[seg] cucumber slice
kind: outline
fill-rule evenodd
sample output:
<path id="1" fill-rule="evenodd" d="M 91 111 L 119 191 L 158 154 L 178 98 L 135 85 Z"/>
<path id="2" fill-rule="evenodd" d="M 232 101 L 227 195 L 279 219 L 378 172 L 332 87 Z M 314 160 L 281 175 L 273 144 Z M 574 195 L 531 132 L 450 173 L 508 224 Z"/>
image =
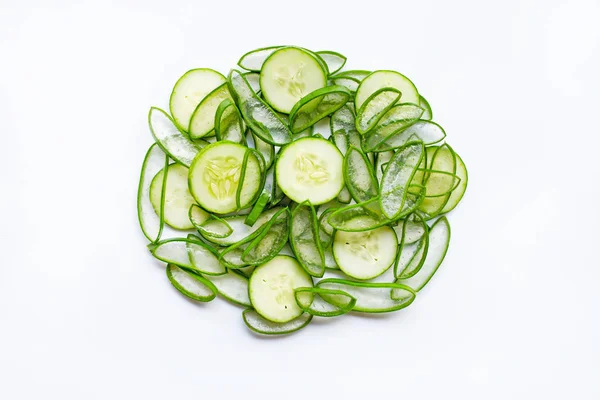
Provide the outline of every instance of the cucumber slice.
<path id="1" fill-rule="evenodd" d="M 325 263 L 323 251 L 321 245 L 320 236 L 317 218 L 314 208 L 310 203 L 304 202 L 296 207 L 292 213 L 291 220 L 291 226 L 289 238 L 292 249 L 296 257 L 300 264 L 308 274 L 317 277 L 323 277 L 325 270 Z"/>
<path id="2" fill-rule="evenodd" d="M 258 159 L 254 154 L 247 155 L 248 149 L 241 145 L 229 142 L 217 142 L 204 148 L 193 161 L 189 171 L 189 184 L 190 192 L 200 206 L 208 211 L 223 214 L 231 212 L 248 206 L 259 191 L 262 181 L 262 176 Z M 244 175 L 242 169 L 246 164 L 246 170 Z M 247 163 L 243 164 L 246 156 Z M 238 197 L 238 186 L 240 191 Z"/>
<path id="3" fill-rule="evenodd" d="M 281 210 L 280 206 L 266 211 L 259 217 L 253 226 L 246 225 L 244 216 L 229 217 L 217 220 L 210 219 L 203 224 L 204 229 L 214 234 L 206 235 L 202 230 L 200 233 L 205 239 L 215 244 L 222 246 L 230 246 L 242 241 L 253 235 L 277 213 Z M 232 231 L 229 235 L 220 237 L 216 236 L 215 234 L 224 234 L 228 230 Z M 222 221 L 226 223 L 225 225 Z"/>
<path id="4" fill-rule="evenodd" d="M 169 106 L 171 114 L 176 125 L 183 131 L 188 131 L 191 117 L 199 103 L 211 92 L 225 82 L 226 78 L 218 72 L 208 68 L 200 68 L 188 71 L 177 81 L 171 94 Z"/>
<path id="5" fill-rule="evenodd" d="M 456 163 L 456 155 L 451 147 L 447 143 L 439 147 L 427 147 L 428 159 L 432 161 L 428 166 L 429 169 L 448 172 L 456 176 L 457 161 Z M 419 207 L 419 210 L 425 213 L 428 219 L 430 219 L 439 214 L 443 209 L 450 199 L 451 193 L 444 196 L 438 197 L 425 198 Z M 431 176 L 426 175 L 424 183 L 428 191 L 433 190 L 433 186 L 437 184 L 437 180 L 433 179 L 430 180 Z"/>
<path id="6" fill-rule="evenodd" d="M 160 195 L 159 206 L 156 208 L 150 199 L 150 190 L 156 174 L 160 171 L 168 167 L 169 158 L 155 142 L 148 150 L 143 161 L 138 189 L 137 202 L 138 219 L 143 233 L 148 240 L 153 243 L 159 240 L 163 230 L 164 222 L 164 212 L 166 181 L 166 175 L 163 176 L 163 180 L 160 184 Z"/>
<path id="7" fill-rule="evenodd" d="M 456 174 L 448 173 L 450 172 L 418 168 L 418 171 L 421 171 L 428 176 L 426 197 L 439 197 L 448 195 L 456 189 L 460 185 L 461 179 Z"/>
<path id="8" fill-rule="evenodd" d="M 149 112 L 148 119 L 151 132 L 156 142 L 167 155 L 172 159 L 189 168 L 194 158 L 200 150 L 199 146 L 191 140 L 179 130 L 169 115 L 164 111 L 155 107 L 151 107 Z"/>
<path id="9" fill-rule="evenodd" d="M 226 100 L 233 100 L 228 88 L 227 81 L 216 88 L 203 99 L 198 105 L 194 111 L 190 119 L 188 132 L 192 139 L 198 139 L 209 135 L 214 130 L 215 124 L 215 115 L 221 103 Z"/>
<path id="10" fill-rule="evenodd" d="M 357 111 L 369 97 L 378 90 L 384 88 L 394 88 L 398 90 L 402 93 L 401 99 L 402 103 L 410 103 L 419 104 L 420 98 L 417 90 L 414 84 L 405 76 L 395 71 L 381 70 L 372 73 L 363 79 L 356 92 L 355 105 Z"/>
<path id="11" fill-rule="evenodd" d="M 336 146 L 327 140 L 314 137 L 307 137 L 298 140 L 284 147 L 279 154 L 276 164 L 276 178 L 277 184 L 286 195 L 295 202 L 300 203 L 307 201 L 314 205 L 326 203 L 336 197 L 342 189 L 344 184 L 343 173 L 343 158 Z"/>
<path id="12" fill-rule="evenodd" d="M 251 277 L 249 283 L 249 294 L 251 302 L 256 311 L 263 317 L 270 321 L 274 322 L 283 323 L 291 321 L 300 316 L 303 312 L 301 308 L 296 304 L 294 292 L 296 288 L 303 287 L 312 287 L 313 283 L 311 278 L 294 258 L 287 256 L 278 256 L 270 261 L 256 268 Z"/>
<path id="13" fill-rule="evenodd" d="M 342 86 L 329 86 L 314 91 L 301 98 L 293 107 L 290 112 L 290 124 L 292 133 L 297 134 L 314 125 L 321 120 L 344 106 L 351 96 L 351 92 L 346 88 Z"/>
<path id="14" fill-rule="evenodd" d="M 459 184 L 457 188 L 452 192 L 448 201 L 440 213 L 446 213 L 452 210 L 456 207 L 463 197 L 467 187 L 468 181 L 468 175 L 466 167 L 461 157 L 455 152 L 457 165 L 456 168 L 456 175 L 461 179 Z"/>
<path id="15" fill-rule="evenodd" d="M 347 293 L 340 290 L 333 290 L 314 287 L 308 287 L 306 288 L 299 288 L 295 290 L 295 296 L 297 304 L 304 312 L 315 316 L 326 317 L 333 317 L 342 315 L 352 310 L 356 303 L 356 299 Z M 334 298 L 337 304 L 333 304 L 326 301 L 323 297 Z"/>
<path id="16" fill-rule="evenodd" d="M 344 161 L 344 177 L 345 183 L 353 199 L 358 203 L 372 199 L 378 195 L 378 184 L 372 166 L 367 157 L 362 151 L 352 146 L 347 152 Z"/>
<path id="17" fill-rule="evenodd" d="M 429 247 L 426 259 L 421 269 L 413 277 L 406 279 L 397 279 L 396 282 L 412 288 L 418 293 L 427 284 L 438 269 L 446 255 L 449 244 L 451 234 L 449 222 L 445 216 L 437 220 L 430 229 L 429 234 Z"/>
<path id="18" fill-rule="evenodd" d="M 371 313 L 380 313 L 396 311 L 409 306 L 414 300 L 416 296 L 416 292 L 406 285 L 394 283 L 377 283 L 355 282 L 342 279 L 332 278 L 328 278 L 318 282 L 316 287 L 321 289 L 340 290 L 355 298 L 356 302 L 352 311 Z M 327 301 L 334 304 L 341 303 L 337 296 L 331 296 L 323 294 L 321 296 Z M 391 295 L 393 290 L 394 298 Z"/>
<path id="19" fill-rule="evenodd" d="M 424 97 L 420 95 L 419 98 L 419 106 L 425 110 L 422 117 L 423 120 L 427 120 L 431 121 L 432 119 L 432 111 L 431 107 L 429 103 Z"/>
<path id="20" fill-rule="evenodd" d="M 262 66 L 260 77 L 261 92 L 264 98 L 274 109 L 283 113 L 290 113 L 293 107 L 301 98 L 318 89 L 325 87 L 327 83 L 327 71 L 323 69 L 317 58 L 306 50 L 293 47 L 284 47 L 275 51 L 267 58 Z"/>
<path id="21" fill-rule="evenodd" d="M 322 59 L 327 65 L 329 71 L 329 75 L 334 74 L 342 69 L 348 59 L 343 55 L 339 53 L 332 51 L 317 51 L 316 54 L 322 58 Z"/>
<path id="22" fill-rule="evenodd" d="M 228 99 L 224 99 L 219 105 L 216 111 L 214 123 L 215 135 L 218 141 L 223 140 L 230 141 L 236 143 L 243 143 L 245 138 L 245 125 L 239 111 L 232 100 Z"/>
<path id="23" fill-rule="evenodd" d="M 417 168 L 420 164 L 424 155 L 425 150 L 421 142 L 412 142 L 397 151 L 393 158 L 389 162 L 381 180 L 380 195 L 380 204 L 383 214 L 390 219 L 397 219 L 397 215 L 403 210 L 408 191 L 407 188 L 416 172 Z"/>
<path id="24" fill-rule="evenodd" d="M 396 258 L 397 246 L 398 240 L 394 231 L 390 226 L 384 226 L 376 229 L 363 232 L 350 232 L 336 231 L 333 244 L 333 253 L 337 264 L 341 270 L 349 276 L 356 279 L 366 280 L 374 278 L 382 274 L 391 267 Z"/>
<path id="25" fill-rule="evenodd" d="M 228 83 L 229 89 L 234 97 L 242 115 L 246 123 L 254 133 L 264 141 L 270 144 L 280 146 L 290 142 L 292 140 L 292 136 L 288 126 L 281 119 L 267 104 L 258 97 L 244 77 L 236 70 L 231 70 L 228 79 Z"/>
<path id="26" fill-rule="evenodd" d="M 248 294 L 248 278 L 228 270 L 226 274 L 215 276 L 211 276 L 205 275 L 204 277 L 215 285 L 219 294 L 227 300 L 235 304 L 245 306 L 251 306 L 250 300 Z"/>
<path id="27" fill-rule="evenodd" d="M 256 265 L 265 263 L 277 256 L 288 240 L 288 235 L 290 223 L 290 214 L 288 209 L 284 208 L 276 214 L 273 217 L 262 229 L 262 233 L 251 242 L 242 254 L 241 258 L 245 265 Z"/>
<path id="28" fill-rule="evenodd" d="M 186 272 L 174 264 L 168 264 L 166 270 L 167 276 L 172 285 L 182 294 L 194 300 L 202 302 L 210 302 L 216 297 L 217 289 L 211 282 L 200 276 Z"/>
<path id="29" fill-rule="evenodd" d="M 419 140 L 423 142 L 426 147 L 441 142 L 446 136 L 444 129 L 436 123 L 420 119 L 405 129 L 397 131 L 391 135 L 373 150 L 377 152 L 392 150 L 400 147 L 412 140 Z"/>
<path id="30" fill-rule="evenodd" d="M 357 111 L 356 126 L 358 132 L 364 134 L 374 128 L 381 119 L 399 100 L 402 94 L 398 89 L 386 87 L 377 90 L 368 97 Z"/>
<path id="31" fill-rule="evenodd" d="M 250 309 L 246 309 L 242 314 L 244 322 L 248 328 L 255 332 L 260 334 L 271 335 L 289 334 L 297 331 L 303 328 L 309 324 L 313 317 L 313 316 L 307 313 L 304 313 L 298 317 L 286 323 L 279 323 L 270 321 L 264 318 L 254 310 Z"/>
<path id="32" fill-rule="evenodd" d="M 423 114 L 423 109 L 414 104 L 406 103 L 402 103 L 394 106 L 383 116 L 376 127 L 367 134 L 363 136 L 362 145 L 363 151 L 368 152 L 378 150 L 379 146 L 394 135 L 416 123 Z M 384 147 L 380 151 L 386 151 L 390 149 Z"/>
<path id="33" fill-rule="evenodd" d="M 188 168 L 180 164 L 171 164 L 167 167 L 166 186 L 164 194 L 164 205 L 163 214 L 164 222 L 173 228 L 185 230 L 195 228 L 190 220 L 189 215 L 190 208 L 195 202 L 188 189 Z M 161 201 L 163 193 L 163 183 L 165 179 L 164 174 L 165 169 L 162 169 L 154 178 L 150 186 L 149 196 L 153 207 L 157 215 L 161 216 Z"/>

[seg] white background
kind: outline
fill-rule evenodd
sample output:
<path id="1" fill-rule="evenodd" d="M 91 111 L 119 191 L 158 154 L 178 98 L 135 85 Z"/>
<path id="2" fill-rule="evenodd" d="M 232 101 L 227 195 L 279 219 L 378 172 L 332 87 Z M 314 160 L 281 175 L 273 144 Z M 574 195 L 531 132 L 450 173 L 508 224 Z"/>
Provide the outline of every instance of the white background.
<path id="1" fill-rule="evenodd" d="M 318 398 L 372 398 L 383 395 L 401 398 L 526 399 L 600 399 L 600 264 L 598 260 L 600 173 L 597 162 L 600 53 L 599 1 L 365 1 L 361 2 L 291 1 L 42 1 L 0 0 L 0 335 L 0 399 L 111 399 L 232 398 L 253 396 L 270 399 Z M 470 182 L 464 201 L 449 217 L 453 235 L 448 257 L 437 275 L 409 309 L 384 317 L 349 316 L 329 321 L 318 321 L 296 335 L 271 340 L 249 334 L 240 317 L 241 309 L 219 300 L 205 305 L 187 301 L 169 285 L 162 267 L 150 257 L 137 223 L 135 207 L 138 176 L 143 156 L 151 141 L 146 120 L 150 105 L 166 107 L 172 85 L 186 69 L 210 66 L 226 73 L 243 53 L 256 47 L 290 43 L 314 49 L 334 49 L 348 56 L 350 69 L 396 69 L 411 77 L 433 106 L 435 120 L 446 128 L 449 143 L 460 153 L 469 168 Z"/>

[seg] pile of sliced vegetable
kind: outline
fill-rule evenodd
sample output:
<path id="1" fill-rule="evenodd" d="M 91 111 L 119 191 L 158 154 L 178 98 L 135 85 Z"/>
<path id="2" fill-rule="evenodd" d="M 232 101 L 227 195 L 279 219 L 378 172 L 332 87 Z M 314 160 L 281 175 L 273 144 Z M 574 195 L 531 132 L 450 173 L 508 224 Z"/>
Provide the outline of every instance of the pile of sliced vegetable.
<path id="1" fill-rule="evenodd" d="M 183 295 L 201 302 L 213 301 L 217 295 L 246 308 L 241 314 L 248 328 L 262 334 L 287 334 L 307 326 L 314 317 L 335 317 L 351 312 L 380 313 L 400 310 L 410 305 L 439 268 L 449 247 L 450 227 L 445 215 L 458 205 L 467 187 L 467 171 L 461 157 L 445 142 L 445 130 L 432 120 L 431 107 L 408 78 L 395 71 L 342 70 L 347 58 L 333 51 L 314 51 L 292 46 L 276 46 L 247 52 L 227 76 L 208 68 L 191 69 L 176 82 L 170 98 L 169 113 L 153 106 L 149 113 L 149 124 L 155 143 L 150 147 L 143 162 L 138 195 L 138 216 L 152 256 L 165 263 L 168 280 Z"/>

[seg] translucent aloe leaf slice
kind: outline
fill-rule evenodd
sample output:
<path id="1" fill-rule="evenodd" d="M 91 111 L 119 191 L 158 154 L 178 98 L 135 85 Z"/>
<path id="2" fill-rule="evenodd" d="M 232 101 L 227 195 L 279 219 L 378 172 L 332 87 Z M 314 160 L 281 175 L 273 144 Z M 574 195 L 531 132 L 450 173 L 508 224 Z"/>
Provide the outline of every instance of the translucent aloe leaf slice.
<path id="1" fill-rule="evenodd" d="M 422 141 L 426 147 L 443 141 L 446 136 L 444 129 L 439 124 L 421 119 L 403 130 L 400 130 L 390 136 L 372 151 L 378 152 L 392 150 L 396 149 L 404 145 L 408 142 L 416 139 Z"/>
<path id="2" fill-rule="evenodd" d="M 451 147 L 447 143 L 439 147 L 427 147 L 428 157 L 432 161 L 428 166 L 429 169 L 447 172 L 455 176 L 457 166 L 456 155 Z M 426 214 L 428 219 L 430 219 L 439 214 L 443 209 L 450 199 L 451 193 L 440 197 L 433 197 L 425 198 L 419 207 L 419 210 Z M 436 183 L 433 180 L 430 184 L 429 180 L 430 176 L 425 175 L 424 185 L 428 188 Z"/>
<path id="3" fill-rule="evenodd" d="M 432 120 L 432 116 L 433 116 L 431 107 L 428 101 L 421 95 L 419 97 L 419 106 L 424 109 L 424 112 L 422 117 L 420 117 L 424 120 Z"/>
<path id="4" fill-rule="evenodd" d="M 151 132 L 156 142 L 169 157 L 189 168 L 194 158 L 200 149 L 198 145 L 193 142 L 177 128 L 170 116 L 164 111 L 155 107 L 151 107 L 149 112 L 148 119 Z"/>
<path id="5" fill-rule="evenodd" d="M 356 303 L 356 299 L 344 291 L 327 289 L 314 287 L 303 287 L 295 289 L 295 298 L 298 305 L 303 311 L 314 316 L 327 317 L 336 317 L 347 313 L 353 309 Z M 335 299 L 335 304 L 325 300 L 324 298 Z M 311 294 L 308 296 L 305 294 Z"/>
<path id="6" fill-rule="evenodd" d="M 293 251 L 299 263 L 309 275 L 317 277 L 323 277 L 325 270 L 325 263 L 323 251 L 319 234 L 319 228 L 316 213 L 313 206 L 307 202 L 303 202 L 296 207 L 292 213 L 289 239 Z"/>
<path id="7" fill-rule="evenodd" d="M 220 295 L 232 303 L 244 306 L 251 306 L 248 293 L 248 278 L 234 272 L 228 270 L 226 274 L 217 276 L 210 276 L 206 275 L 205 278 L 212 282 L 217 289 Z"/>
<path id="8" fill-rule="evenodd" d="M 249 329 L 257 333 L 267 335 L 276 335 L 289 334 L 297 331 L 303 328 L 309 324 L 313 317 L 311 314 L 305 313 L 291 321 L 284 323 L 279 323 L 270 321 L 262 317 L 254 309 L 246 309 L 242 314 L 244 322 Z"/>
<path id="9" fill-rule="evenodd" d="M 291 142 L 292 136 L 288 127 L 281 119 L 274 110 L 258 97 L 249 84 L 240 72 L 236 70 L 232 70 L 229 74 L 228 79 L 229 90 L 234 98 L 246 123 L 254 133 L 264 141 L 273 145 L 281 146 Z"/>
<path id="10" fill-rule="evenodd" d="M 277 213 L 272 218 L 264 227 L 261 234 L 251 242 L 242 254 L 242 259 L 246 265 L 256 265 L 265 263 L 277 256 L 288 240 L 288 236 L 290 221 L 290 214 L 288 209 L 284 208 Z"/>
<path id="11" fill-rule="evenodd" d="M 382 118 L 399 100 L 402 94 L 398 89 L 385 87 L 375 91 L 374 93 L 369 96 L 357 111 L 356 122 L 357 131 L 363 135 L 373 129 Z"/>
<path id="12" fill-rule="evenodd" d="M 454 209 L 458 204 L 461 200 L 465 193 L 467 187 L 468 181 L 468 173 L 465 165 L 463 161 L 459 155 L 455 153 L 457 163 L 456 174 L 461 180 L 457 188 L 453 190 L 448 201 L 440 213 L 446 213 Z"/>
<path id="13" fill-rule="evenodd" d="M 378 183 L 373 168 L 366 155 L 360 150 L 351 146 L 344 159 L 344 173 L 345 183 L 353 199 L 358 203 L 364 202 L 378 196 Z"/>
<path id="14" fill-rule="evenodd" d="M 332 278 L 328 278 L 322 280 L 317 283 L 317 288 L 332 290 L 340 290 L 355 298 L 356 302 L 352 311 L 371 313 L 380 313 L 396 311 L 409 306 L 414 300 L 416 296 L 416 292 L 408 286 L 396 283 L 376 283 L 356 282 L 342 279 Z M 333 304 L 340 304 L 337 295 L 332 295 L 320 294 L 324 299 Z M 392 293 L 395 295 L 393 298 Z"/>
<path id="15" fill-rule="evenodd" d="M 383 214 L 390 219 L 396 219 L 398 214 L 402 211 L 408 192 L 408 187 L 423 157 L 425 151 L 422 142 L 412 142 L 397 151 L 393 158 L 389 162 L 381 180 L 380 193 L 380 204 Z"/>
<path id="16" fill-rule="evenodd" d="M 155 242 L 159 240 L 164 226 L 164 207 L 166 183 L 167 174 L 163 174 L 160 206 L 158 212 L 155 212 L 154 208 L 150 200 L 150 188 L 153 178 L 162 170 L 166 170 L 169 161 L 168 157 L 155 142 L 148 150 L 143 162 L 138 189 L 137 202 L 138 219 L 144 236 L 151 242 Z"/>
<path id="17" fill-rule="evenodd" d="M 445 216 L 438 219 L 429 230 L 429 247 L 425 261 L 420 270 L 413 276 L 407 279 L 398 279 L 396 282 L 412 288 L 418 293 L 429 282 L 443 261 L 447 252 L 451 236 L 450 225 Z"/>
<path id="18" fill-rule="evenodd" d="M 297 134 L 314 125 L 322 119 L 338 110 L 345 105 L 351 96 L 351 92 L 346 88 L 342 86 L 329 86 L 314 91 L 305 96 L 296 103 L 290 112 L 290 126 L 293 134 Z"/>
<path id="19" fill-rule="evenodd" d="M 370 152 L 377 148 L 380 144 L 384 143 L 387 139 L 396 133 L 407 128 L 419 120 L 423 113 L 423 109 L 417 105 L 410 103 L 402 103 L 394 106 L 380 119 L 377 126 L 371 130 L 368 134 L 363 137 L 362 145 L 363 151 Z"/>
<path id="20" fill-rule="evenodd" d="M 330 75 L 334 74 L 342 69 L 348 59 L 343 55 L 339 53 L 332 51 L 317 51 L 316 54 L 320 56 L 327 65 L 329 70 Z"/>
<path id="21" fill-rule="evenodd" d="M 167 276 L 172 285 L 182 294 L 194 300 L 202 302 L 210 302 L 216 297 L 217 289 L 213 283 L 202 277 L 185 271 L 174 264 L 168 264 L 166 270 Z"/>
<path id="22" fill-rule="evenodd" d="M 243 143 L 245 138 L 245 124 L 238 110 L 233 101 L 229 99 L 224 99 L 219 105 L 216 111 L 214 125 L 216 140 L 225 140 L 237 143 Z"/>
<path id="23" fill-rule="evenodd" d="M 201 235 L 207 240 L 220 246 L 231 246 L 252 236 L 277 213 L 283 208 L 277 207 L 263 212 L 252 227 L 245 224 L 245 216 L 235 216 L 218 219 L 213 216 L 203 224 L 204 230 L 214 233 L 208 236 L 204 231 L 200 231 Z M 231 232 L 228 236 L 218 237 L 214 234 L 225 233 L 230 229 Z"/>
<path id="24" fill-rule="evenodd" d="M 413 214 L 419 225 L 419 231 L 423 231 L 423 233 L 418 241 L 412 244 L 408 243 L 406 239 L 411 239 L 410 236 L 409 224 L 403 224 L 402 235 L 400 241 L 399 250 L 400 254 L 395 264 L 394 275 L 397 278 L 408 278 L 415 275 L 421 268 L 425 260 L 428 250 L 429 242 L 428 231 L 428 227 L 424 219 L 417 213 Z M 408 254 L 405 255 L 401 254 L 404 252 Z"/>
<path id="25" fill-rule="evenodd" d="M 246 70 L 256 72 L 260 72 L 265 60 L 275 51 L 280 48 L 285 46 L 270 46 L 268 47 L 256 49 L 244 54 L 238 61 L 237 65 Z"/>

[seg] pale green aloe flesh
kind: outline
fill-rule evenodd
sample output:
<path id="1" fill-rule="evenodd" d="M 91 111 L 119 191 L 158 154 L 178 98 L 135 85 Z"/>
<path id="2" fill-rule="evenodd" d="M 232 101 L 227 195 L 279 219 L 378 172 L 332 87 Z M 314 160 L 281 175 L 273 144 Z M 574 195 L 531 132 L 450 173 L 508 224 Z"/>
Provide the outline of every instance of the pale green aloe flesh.
<path id="1" fill-rule="evenodd" d="M 440 213 L 446 213 L 452 210 L 456 207 L 463 197 L 467 187 L 468 181 L 468 175 L 466 167 L 462 159 L 459 155 L 455 153 L 457 163 L 456 174 L 461 180 L 457 188 L 452 192 L 448 201 Z"/>
<path id="2" fill-rule="evenodd" d="M 456 161 L 456 155 L 451 147 L 447 143 L 439 147 L 427 147 L 428 157 L 428 165 L 429 169 L 448 172 L 453 175 L 456 175 L 457 162 Z M 450 199 L 451 193 L 444 196 L 425 198 L 419 207 L 419 210 L 426 214 L 427 218 L 430 219 L 439 214 L 443 209 Z M 425 175 L 424 182 L 426 188 L 430 186 L 429 180 L 430 176 Z M 433 181 L 432 181 L 431 185 L 438 183 Z"/>
<path id="3" fill-rule="evenodd" d="M 431 121 L 433 116 L 431 107 L 428 101 L 421 95 L 419 97 L 419 106 L 424 109 L 424 112 L 422 118 L 423 120 L 427 120 Z"/>
<path id="4" fill-rule="evenodd" d="M 421 290 L 427 284 L 438 269 L 446 255 L 449 244 L 451 234 L 449 222 L 445 216 L 438 219 L 429 230 L 429 247 L 425 261 L 419 271 L 413 276 L 407 279 L 397 279 L 396 282 L 412 288 L 417 292 Z"/>
<path id="5" fill-rule="evenodd" d="M 347 60 L 347 58 L 341 54 L 333 51 L 317 51 L 316 54 L 321 57 L 321 58 L 327 65 L 330 75 L 334 74 L 341 70 L 345 64 Z"/>
<path id="6" fill-rule="evenodd" d="M 297 134 L 312 126 L 327 116 L 335 112 L 345 105 L 352 93 L 346 88 L 342 86 L 329 86 L 317 90 L 305 96 L 296 103 L 290 112 L 290 124 L 292 133 Z"/>
<path id="7" fill-rule="evenodd" d="M 325 262 L 323 250 L 321 243 L 316 213 L 313 206 L 309 202 L 305 202 L 298 205 L 292 213 L 291 217 L 290 244 L 295 255 L 300 264 L 310 276 L 322 277 L 325 271 Z"/>
<path id="8" fill-rule="evenodd" d="M 362 151 L 352 146 L 347 152 L 344 161 L 344 177 L 346 185 L 354 200 L 358 203 L 364 202 L 370 200 L 378 195 L 378 184 L 372 166 L 367 157 Z"/>
<path id="9" fill-rule="evenodd" d="M 168 264 L 166 270 L 167 276 L 172 285 L 182 294 L 196 301 L 207 302 L 211 301 L 216 297 L 217 289 L 214 284 L 202 277 L 191 273 L 189 273 L 173 264 Z"/>
<path id="10" fill-rule="evenodd" d="M 342 279 L 331 278 L 320 280 L 315 287 L 330 290 L 340 290 L 355 298 L 356 302 L 352 311 L 360 312 L 377 313 L 390 312 L 399 310 L 408 306 L 413 302 L 416 296 L 416 292 L 411 288 L 405 285 L 396 283 L 378 283 L 356 282 Z M 334 304 L 340 304 L 336 295 L 332 295 L 320 294 L 327 301 Z M 391 297 L 393 289 L 395 296 Z"/>
<path id="11" fill-rule="evenodd" d="M 244 69 L 254 72 L 260 72 L 265 60 L 275 51 L 286 46 L 271 46 L 269 47 L 261 48 L 253 50 L 243 55 L 238 61 L 237 65 Z"/>
<path id="12" fill-rule="evenodd" d="M 156 107 L 152 107 L 149 112 L 148 119 L 151 132 L 156 142 L 169 157 L 189 168 L 195 156 L 199 152 L 200 148 L 197 144 L 193 142 L 177 128 L 170 116 L 164 111 Z"/>
<path id="13" fill-rule="evenodd" d="M 411 142 L 399 150 L 389 162 L 381 180 L 380 191 L 380 203 L 383 214 L 390 219 L 395 219 L 402 210 L 407 196 L 407 189 L 423 157 L 424 151 L 424 145 L 420 142 Z"/>
<path id="14" fill-rule="evenodd" d="M 214 124 L 215 128 L 215 135 L 218 140 L 225 140 L 237 143 L 243 143 L 245 136 L 245 124 L 238 110 L 233 101 L 229 99 L 224 99 L 219 105 L 216 111 Z"/>
<path id="15" fill-rule="evenodd" d="M 248 278 L 229 270 L 228 270 L 226 274 L 215 276 L 204 275 L 205 278 L 214 284 L 221 296 L 233 303 L 244 306 L 251 306 L 248 294 Z"/>
<path id="16" fill-rule="evenodd" d="M 278 255 L 281 250 L 288 240 L 288 236 L 290 221 L 290 214 L 288 209 L 284 208 L 272 217 L 272 218 L 265 226 L 262 233 L 251 242 L 242 254 L 242 261 L 247 265 L 256 265 L 265 263 Z"/>
<path id="17" fill-rule="evenodd" d="M 275 151 L 274 146 L 262 140 L 261 138 L 254 134 L 252 134 L 253 139 L 256 150 L 260 152 L 265 162 L 265 165 L 267 169 L 273 164 L 275 157 Z"/>
<path id="18" fill-rule="evenodd" d="M 359 133 L 364 134 L 374 128 L 381 119 L 399 100 L 402 94 L 400 91 L 394 88 L 381 88 L 368 97 L 358 110 L 356 118 L 356 128 Z"/>
<path id="19" fill-rule="evenodd" d="M 385 152 L 381 152 L 377 154 L 377 159 L 375 172 L 376 174 L 377 181 L 380 182 L 386 167 L 389 162 L 394 155 L 394 151 L 389 151 Z"/>
<path id="20" fill-rule="evenodd" d="M 330 77 L 334 84 L 344 86 L 354 93 L 364 78 L 370 74 L 371 74 L 371 71 L 357 70 L 351 70 L 338 73 Z"/>
<path id="21" fill-rule="evenodd" d="M 404 238 L 404 244 L 411 244 L 419 241 L 425 233 L 425 229 L 421 222 L 415 220 L 411 220 L 407 218 L 407 219 L 399 221 L 397 225 L 393 226 L 393 228 L 399 238 Z"/>
<path id="22" fill-rule="evenodd" d="M 186 242 L 186 248 L 193 270 L 205 275 L 222 275 L 226 273 L 226 268 L 220 263 L 217 250 L 209 245 L 203 242 L 197 237 L 191 234 L 186 237 L 194 242 Z"/>
<path id="23" fill-rule="evenodd" d="M 193 270 L 195 268 L 188 254 L 188 247 L 195 250 L 197 246 L 200 247 L 204 244 L 198 240 L 185 238 L 170 238 L 172 239 L 167 239 L 148 245 L 148 247 L 152 255 L 159 260 L 164 262 L 174 264 L 184 268 Z M 197 250 L 200 252 L 203 250 L 199 249 Z"/>
<path id="24" fill-rule="evenodd" d="M 246 123 L 254 133 L 267 143 L 274 145 L 281 146 L 291 142 L 292 136 L 289 128 L 279 117 L 276 112 L 257 96 L 249 84 L 239 71 L 233 70 L 229 74 L 228 81 L 229 89 L 235 100 Z"/>
<path id="25" fill-rule="evenodd" d="M 394 276 L 397 278 L 408 278 L 414 276 L 421 268 L 427 255 L 429 243 L 429 232 L 428 227 L 424 219 L 417 213 L 411 215 L 417 219 L 423 233 L 417 243 L 414 243 L 416 250 L 412 252 L 412 245 L 406 243 L 406 239 L 412 239 L 407 235 L 410 235 L 409 226 L 408 224 L 404 224 L 400 241 L 399 251 L 403 253 L 406 245 L 409 254 L 412 253 L 410 258 L 404 257 L 401 255 L 397 259 L 398 263 L 395 263 Z"/>
<path id="26" fill-rule="evenodd" d="M 352 310 L 356 303 L 356 299 L 344 291 L 327 289 L 314 287 L 304 287 L 295 289 L 295 300 L 299 307 L 305 312 L 314 316 L 327 317 L 333 317 L 342 315 Z M 324 298 L 334 299 L 334 302 L 329 302 Z M 308 297 L 306 294 L 310 294 Z"/>
<path id="27" fill-rule="evenodd" d="M 222 246 L 229 246 L 237 243 L 252 235 L 271 219 L 282 208 L 276 207 L 262 213 L 253 226 L 249 226 L 245 224 L 245 216 L 240 216 L 228 217 L 221 219 L 227 222 L 227 228 L 223 223 L 223 222 L 216 219 L 210 219 L 203 224 L 204 229 L 213 232 L 223 232 L 231 228 L 231 234 L 225 237 L 219 237 L 212 235 L 207 235 L 201 231 L 200 232 L 205 239 L 215 244 Z"/>
<path id="28" fill-rule="evenodd" d="M 362 147 L 364 152 L 369 152 L 376 149 L 389 138 L 398 132 L 407 128 L 419 120 L 423 113 L 423 109 L 417 105 L 409 103 L 402 103 L 394 106 L 380 119 L 377 125 L 367 134 L 363 138 Z"/>
<path id="29" fill-rule="evenodd" d="M 422 119 L 402 130 L 400 130 L 390 136 L 373 150 L 377 152 L 392 150 L 399 148 L 411 140 L 419 140 L 423 142 L 425 146 L 433 145 L 443 141 L 446 136 L 444 129 L 441 126 L 434 122 L 423 120 Z"/>
<path id="30" fill-rule="evenodd" d="M 270 321 L 261 316 L 253 309 L 246 309 L 242 315 L 246 326 L 253 331 L 260 334 L 273 335 L 290 334 L 303 328 L 309 324 L 313 317 L 311 314 L 305 313 L 293 320 L 285 323 L 279 323 Z"/>
<path id="31" fill-rule="evenodd" d="M 163 174 L 161 197 L 159 212 L 155 212 L 154 208 L 150 200 L 150 187 L 153 179 L 159 171 L 167 169 L 169 162 L 169 158 L 155 142 L 147 152 L 143 162 L 138 189 L 137 203 L 138 219 L 143 233 L 149 241 L 154 243 L 160 239 L 164 225 L 164 209 L 166 182 L 167 174 Z"/>

